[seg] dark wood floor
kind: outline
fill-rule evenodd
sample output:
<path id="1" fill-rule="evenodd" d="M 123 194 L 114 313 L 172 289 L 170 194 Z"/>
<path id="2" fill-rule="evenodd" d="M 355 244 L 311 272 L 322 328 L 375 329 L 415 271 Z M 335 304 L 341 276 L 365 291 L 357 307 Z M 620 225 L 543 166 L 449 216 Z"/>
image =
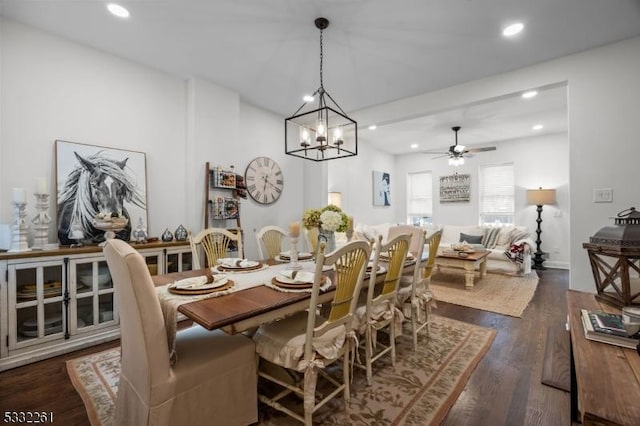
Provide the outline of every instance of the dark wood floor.
<path id="1" fill-rule="evenodd" d="M 545 271 L 538 271 L 540 281 L 534 297 L 521 318 L 514 318 L 444 303 L 440 303 L 433 313 L 499 330 L 494 343 L 472 375 L 466 387 L 444 421 L 444 425 L 571 425 L 569 393 L 540 384 L 546 332 L 548 327 L 563 329 L 566 318 L 565 292 L 568 287 L 569 271 L 549 269 Z M 5 410 L 53 411 L 55 423 L 63 425 L 87 425 L 88 421 L 82 401 L 69 381 L 65 365 L 65 360 L 119 345 L 116 341 L 0 373 L 0 413 Z"/>

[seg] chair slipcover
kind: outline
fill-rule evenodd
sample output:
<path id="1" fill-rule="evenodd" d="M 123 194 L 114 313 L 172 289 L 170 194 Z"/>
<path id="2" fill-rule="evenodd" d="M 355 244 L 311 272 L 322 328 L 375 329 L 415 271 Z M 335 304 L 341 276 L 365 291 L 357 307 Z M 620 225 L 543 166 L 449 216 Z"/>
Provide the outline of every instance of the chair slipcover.
<path id="1" fill-rule="evenodd" d="M 304 375 L 301 387 L 280 380 L 261 368 L 259 375 L 283 387 L 284 391 L 273 397 L 261 394 L 258 399 L 310 426 L 313 413 L 332 398 L 342 392 L 345 400 L 350 400 L 349 383 L 350 379 L 349 354 L 354 346 L 355 333 L 352 328 L 353 315 L 371 250 L 370 244 L 363 241 L 349 243 L 325 257 L 325 244 L 321 242 L 317 255 L 314 282 L 308 311 L 299 313 L 279 321 L 261 326 L 256 332 L 253 338 L 256 344 L 256 349 L 261 359 Z M 324 318 L 317 313 L 318 296 L 323 274 L 323 266 L 335 266 L 334 284 L 336 288 L 328 315 Z M 323 368 L 341 358 L 343 359 L 342 374 L 342 383 L 333 378 L 328 380 L 335 388 L 321 402 L 316 402 L 316 389 L 318 374 L 327 377 Z M 304 415 L 295 412 L 281 403 L 283 397 L 293 392 L 304 397 Z"/>
<path id="2" fill-rule="evenodd" d="M 124 241 L 113 239 L 106 242 L 104 252 L 114 284 L 114 289 L 120 317 L 121 339 L 121 370 L 113 425 L 202 425 L 209 424 L 244 425 L 257 422 L 257 376 L 255 359 L 255 346 L 250 339 L 242 335 L 231 336 L 219 331 L 208 331 L 197 325 L 178 333 L 176 340 L 178 359 L 175 365 L 170 365 L 166 332 L 159 301 L 149 272 L 142 256 Z"/>
<path id="3" fill-rule="evenodd" d="M 200 269 L 206 266 L 212 267 L 216 265 L 218 259 L 229 257 L 229 253 L 232 248 L 237 252 L 237 257 L 243 258 L 244 254 L 242 240 L 242 231 L 238 228 L 235 233 L 223 228 L 207 228 L 194 236 L 190 235 L 189 239 L 192 251 L 193 265 L 194 270 Z M 200 253 L 199 246 L 204 251 L 207 265 L 200 261 Z"/>
<path id="4" fill-rule="evenodd" d="M 269 259 L 273 259 L 282 251 L 282 246 L 283 240 L 288 236 L 285 230 L 277 226 L 265 226 L 256 233 L 259 255 L 261 260 Z"/>
<path id="5" fill-rule="evenodd" d="M 365 303 L 356 309 L 355 316 L 356 328 L 360 334 L 365 336 L 364 346 L 365 350 L 365 364 L 367 383 L 371 385 L 372 371 L 372 364 L 386 354 L 391 352 L 392 365 L 395 365 L 396 355 L 395 346 L 396 330 L 401 331 L 403 316 L 396 306 L 397 291 L 404 267 L 404 263 L 410 246 L 412 236 L 408 234 L 402 234 L 396 236 L 386 244 L 382 244 L 382 235 L 377 238 L 371 274 L 367 291 Z M 384 251 L 388 256 L 387 268 L 384 281 L 381 286 L 376 286 L 376 273 L 380 259 L 380 255 Z M 374 355 L 378 345 L 377 338 L 377 331 L 388 328 L 389 340 L 389 345 L 385 346 Z"/>
<path id="6" fill-rule="evenodd" d="M 441 236 L 441 230 L 434 232 L 426 241 L 426 232 L 423 228 L 405 225 L 401 225 L 389 229 L 389 235 L 396 235 L 400 232 L 408 232 L 412 234 L 412 247 L 417 252 L 412 252 L 416 257 L 416 266 L 411 276 L 404 276 L 401 281 L 397 299 L 397 305 L 411 321 L 414 349 L 417 350 L 418 334 L 424 328 L 429 336 L 429 317 L 433 296 L 429 288 L 429 284 Z M 429 243 L 429 254 L 427 259 L 421 262 L 425 243 Z"/>

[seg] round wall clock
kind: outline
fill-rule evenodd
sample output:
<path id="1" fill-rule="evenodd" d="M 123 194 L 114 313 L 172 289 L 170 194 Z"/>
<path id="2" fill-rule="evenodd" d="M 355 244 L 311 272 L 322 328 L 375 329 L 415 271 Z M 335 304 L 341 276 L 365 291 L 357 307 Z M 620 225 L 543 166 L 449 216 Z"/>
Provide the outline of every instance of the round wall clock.
<path id="1" fill-rule="evenodd" d="M 284 184 L 283 175 L 281 170 L 277 163 L 272 159 L 267 157 L 257 157 L 250 162 L 245 172 L 245 182 L 249 195 L 257 202 L 263 204 L 270 204 L 276 202 L 279 198 L 282 192 Z"/>

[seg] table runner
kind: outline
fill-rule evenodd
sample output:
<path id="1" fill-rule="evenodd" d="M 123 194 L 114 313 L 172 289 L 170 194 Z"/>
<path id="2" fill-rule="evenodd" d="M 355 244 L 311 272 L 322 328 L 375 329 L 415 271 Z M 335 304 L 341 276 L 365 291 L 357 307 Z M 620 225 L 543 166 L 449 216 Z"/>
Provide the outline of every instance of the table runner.
<path id="1" fill-rule="evenodd" d="M 156 290 L 160 303 L 165 323 L 170 359 L 172 366 L 177 360 L 177 355 L 175 349 L 175 342 L 177 327 L 177 310 L 180 305 L 209 298 L 223 296 L 238 291 L 267 284 L 270 284 L 272 278 L 282 271 L 289 269 L 290 264 L 276 264 L 268 267 L 253 271 L 248 271 L 226 272 L 227 277 L 234 282 L 234 286 L 226 290 L 219 291 L 201 295 L 178 295 L 169 292 L 168 288 L 172 283 L 162 286 L 157 287 Z M 302 265 L 305 271 L 315 272 L 315 263 L 308 262 Z"/>

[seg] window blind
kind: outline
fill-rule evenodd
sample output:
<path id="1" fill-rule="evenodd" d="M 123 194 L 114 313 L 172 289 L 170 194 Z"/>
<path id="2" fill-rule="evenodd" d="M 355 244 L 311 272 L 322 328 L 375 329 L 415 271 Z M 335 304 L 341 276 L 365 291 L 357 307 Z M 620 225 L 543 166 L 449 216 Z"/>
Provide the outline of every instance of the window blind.
<path id="1" fill-rule="evenodd" d="M 431 172 L 417 172 L 408 174 L 408 195 L 407 216 L 432 216 L 433 207 L 432 174 Z"/>
<path id="2" fill-rule="evenodd" d="M 514 168 L 512 163 L 507 164 L 481 166 L 480 171 L 480 218 L 488 216 L 511 216 L 511 222 L 514 214 Z"/>

